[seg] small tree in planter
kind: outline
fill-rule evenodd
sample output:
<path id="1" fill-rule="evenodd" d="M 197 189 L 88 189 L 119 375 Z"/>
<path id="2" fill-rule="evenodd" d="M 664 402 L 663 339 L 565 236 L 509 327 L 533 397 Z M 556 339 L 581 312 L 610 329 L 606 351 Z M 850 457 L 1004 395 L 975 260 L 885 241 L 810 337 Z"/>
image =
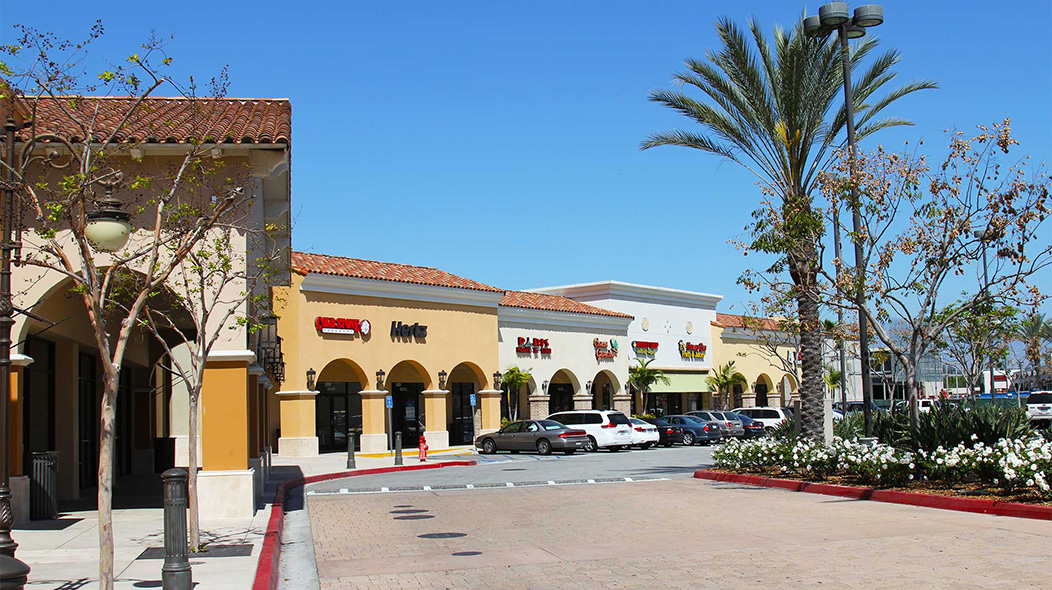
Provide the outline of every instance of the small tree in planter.
<path id="1" fill-rule="evenodd" d="M 729 398 L 735 384 L 747 387 L 748 383 L 744 376 L 738 373 L 734 361 L 729 361 L 716 369 L 707 379 L 709 385 L 716 390 L 716 401 L 715 406 L 720 410 L 729 409 Z"/>
<path id="2" fill-rule="evenodd" d="M 509 418 L 513 421 L 518 420 L 518 396 L 521 388 L 528 385 L 531 376 L 529 368 L 524 371 L 513 365 L 504 372 L 501 377 L 501 383 L 508 388 L 506 392 Z"/>
<path id="3" fill-rule="evenodd" d="M 661 370 L 648 368 L 653 359 L 644 361 L 640 359 L 635 359 L 640 365 L 635 367 L 630 367 L 629 372 L 629 384 L 634 388 L 641 393 L 644 414 L 648 412 L 647 396 L 652 386 L 656 383 L 670 384 L 670 381 Z"/>

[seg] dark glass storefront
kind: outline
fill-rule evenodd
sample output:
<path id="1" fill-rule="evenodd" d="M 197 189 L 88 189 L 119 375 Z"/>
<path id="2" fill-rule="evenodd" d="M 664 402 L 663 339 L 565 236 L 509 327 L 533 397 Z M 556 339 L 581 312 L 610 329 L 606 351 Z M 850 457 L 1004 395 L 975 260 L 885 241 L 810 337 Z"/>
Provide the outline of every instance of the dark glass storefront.
<path id="1" fill-rule="evenodd" d="M 424 399 L 423 392 L 425 386 L 421 383 L 392 383 L 391 388 L 391 394 L 393 398 L 393 407 L 391 412 L 392 432 L 402 432 L 402 438 L 403 448 L 414 448 L 418 446 L 420 436 L 425 432 Z"/>
<path id="2" fill-rule="evenodd" d="M 549 414 L 553 414 L 559 412 L 573 410 L 573 388 L 572 384 L 566 383 L 553 384 L 549 385 L 548 389 L 549 401 Z"/>
<path id="3" fill-rule="evenodd" d="M 360 451 L 362 428 L 362 399 L 360 393 L 362 388 L 359 382 L 318 382 L 318 393 L 316 399 L 316 427 L 320 452 L 338 452 L 347 450 L 347 433 L 349 427 L 355 434 L 355 449 Z"/>
<path id="4" fill-rule="evenodd" d="M 679 393 L 652 393 L 648 395 L 648 413 L 658 416 L 665 415 L 677 415 L 683 413 L 683 407 L 682 402 L 683 394 Z"/>
<path id="5" fill-rule="evenodd" d="M 465 445 L 472 444 L 474 437 L 474 431 L 472 417 L 473 410 L 470 404 L 470 396 L 475 393 L 475 383 L 451 383 L 451 415 L 452 421 L 448 428 L 450 445 Z"/>

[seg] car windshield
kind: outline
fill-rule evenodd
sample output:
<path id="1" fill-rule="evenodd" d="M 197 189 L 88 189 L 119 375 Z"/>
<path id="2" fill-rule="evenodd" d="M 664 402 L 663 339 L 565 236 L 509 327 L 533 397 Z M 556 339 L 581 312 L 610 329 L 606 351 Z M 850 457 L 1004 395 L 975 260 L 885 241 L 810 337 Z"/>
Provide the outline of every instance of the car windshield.
<path id="1" fill-rule="evenodd" d="M 560 423 L 556 421 L 546 420 L 536 422 L 539 424 L 546 430 L 557 430 L 566 429 L 567 427 Z"/>
<path id="2" fill-rule="evenodd" d="M 612 413 L 608 416 L 611 424 L 624 425 L 632 425 L 628 418 L 625 414 L 619 413 Z"/>
<path id="3" fill-rule="evenodd" d="M 706 421 L 696 416 L 684 416 L 685 419 L 690 422 L 700 424 L 705 424 Z"/>
<path id="4" fill-rule="evenodd" d="M 1048 392 L 1034 392 L 1036 393 L 1031 393 L 1027 401 L 1028 404 L 1052 404 L 1052 393 Z"/>

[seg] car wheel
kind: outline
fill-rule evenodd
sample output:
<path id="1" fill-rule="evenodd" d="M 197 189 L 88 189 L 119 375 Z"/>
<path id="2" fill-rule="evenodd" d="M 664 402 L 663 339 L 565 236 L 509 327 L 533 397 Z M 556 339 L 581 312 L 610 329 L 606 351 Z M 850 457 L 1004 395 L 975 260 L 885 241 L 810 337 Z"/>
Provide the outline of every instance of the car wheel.
<path id="1" fill-rule="evenodd" d="M 539 454 L 544 455 L 549 455 L 552 449 L 549 441 L 545 439 L 542 439 L 537 442 L 537 450 Z"/>
<path id="2" fill-rule="evenodd" d="M 685 433 L 683 437 L 683 441 L 682 442 L 684 446 L 692 446 L 695 440 L 694 435 L 690 433 Z"/>
<path id="3" fill-rule="evenodd" d="M 623 448 L 620 446 L 615 445 L 607 448 L 611 452 L 618 452 Z"/>
<path id="4" fill-rule="evenodd" d="M 575 454 L 576 450 L 572 449 L 571 449 L 564 451 L 564 454 L 567 455 L 571 455 Z"/>
<path id="5" fill-rule="evenodd" d="M 640 447 L 643 450 L 649 449 L 653 444 L 654 443 L 648 442 L 647 443 L 641 444 Z"/>
<path id="6" fill-rule="evenodd" d="M 766 426 L 764 429 L 766 433 L 770 435 L 774 433 L 775 432 L 775 428 L 771 426 Z"/>
<path id="7" fill-rule="evenodd" d="M 492 439 L 485 439 L 482 446 L 484 454 L 495 454 L 497 450 L 495 443 Z"/>
<path id="8" fill-rule="evenodd" d="M 592 436 L 588 436 L 588 440 L 584 443 L 583 450 L 587 452 L 594 452 L 598 449 L 596 440 Z"/>

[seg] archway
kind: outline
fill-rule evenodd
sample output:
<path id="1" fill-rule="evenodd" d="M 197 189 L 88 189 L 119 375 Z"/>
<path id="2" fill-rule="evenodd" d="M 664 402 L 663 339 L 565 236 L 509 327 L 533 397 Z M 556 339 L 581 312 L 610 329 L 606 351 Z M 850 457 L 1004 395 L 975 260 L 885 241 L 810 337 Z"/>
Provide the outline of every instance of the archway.
<path id="1" fill-rule="evenodd" d="M 756 406 L 769 406 L 769 394 L 773 388 L 773 383 L 771 379 L 767 374 L 764 373 L 759 375 L 754 385 L 754 391 L 756 395 Z"/>
<path id="2" fill-rule="evenodd" d="M 318 392 L 315 399 L 315 424 L 320 452 L 347 452 L 347 431 L 353 431 L 355 435 L 355 448 L 360 450 L 363 420 L 361 391 L 370 387 L 367 374 L 357 363 L 348 359 L 335 359 L 324 366 L 318 377 L 316 387 Z"/>
<path id="3" fill-rule="evenodd" d="M 402 432 L 403 447 L 416 447 L 425 429 L 425 402 L 423 392 L 432 388 L 432 381 L 428 372 L 419 362 L 412 360 L 403 360 L 392 367 L 385 380 L 385 386 L 390 392 L 392 399 L 392 405 L 388 427 L 393 432 Z"/>
<path id="4" fill-rule="evenodd" d="M 620 392 L 620 385 L 615 374 L 609 370 L 605 369 L 598 372 L 593 379 L 590 393 L 592 397 L 592 407 L 595 409 L 603 409 L 610 410 L 614 409 L 613 396 Z"/>
<path id="5" fill-rule="evenodd" d="M 743 387 L 742 382 L 747 382 L 746 378 L 738 372 L 734 375 L 741 378 L 741 382 L 734 383 L 732 387 L 732 399 L 730 407 L 732 408 L 741 407 L 743 403 L 744 385 Z M 754 405 L 763 405 L 757 403 Z"/>
<path id="6" fill-rule="evenodd" d="M 446 421 L 450 445 L 471 445 L 474 439 L 476 422 L 474 418 L 475 409 L 480 407 L 481 402 L 478 398 L 478 392 L 486 385 L 484 374 L 478 366 L 470 362 L 464 362 L 457 365 L 448 375 L 446 387 L 450 392 L 450 403 L 447 407 Z M 473 407 L 470 400 L 474 395 L 476 403 Z"/>
<path id="7" fill-rule="evenodd" d="M 549 397 L 548 408 L 550 414 L 574 409 L 573 401 L 573 397 L 576 392 L 580 390 L 580 384 L 575 375 L 570 371 L 566 369 L 561 369 L 553 375 L 549 381 L 546 394 L 547 393 Z"/>
<path id="8" fill-rule="evenodd" d="M 798 393 L 798 385 L 796 379 L 793 375 L 786 373 L 782 378 L 780 382 L 780 388 L 783 394 L 783 405 L 790 405 L 790 401 L 794 395 Z"/>

